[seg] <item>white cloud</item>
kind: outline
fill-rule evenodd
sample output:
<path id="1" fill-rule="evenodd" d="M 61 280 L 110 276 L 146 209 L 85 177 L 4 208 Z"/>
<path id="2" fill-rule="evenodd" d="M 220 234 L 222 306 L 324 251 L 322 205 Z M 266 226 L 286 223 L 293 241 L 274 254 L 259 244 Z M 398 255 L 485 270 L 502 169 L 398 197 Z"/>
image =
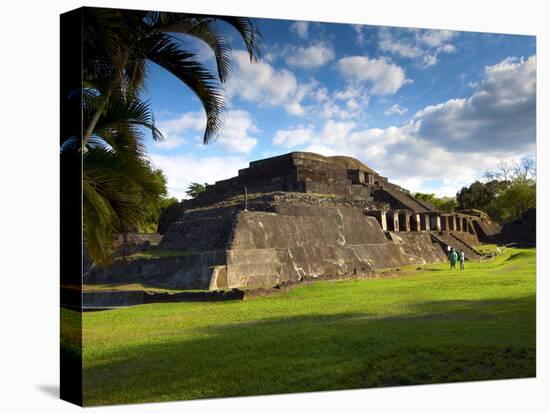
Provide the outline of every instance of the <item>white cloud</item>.
<path id="1" fill-rule="evenodd" d="M 440 51 L 444 53 L 452 53 L 456 52 L 456 48 L 454 45 L 450 44 L 445 44 L 439 48 L 439 52 Z"/>
<path id="2" fill-rule="evenodd" d="M 250 136 L 250 134 L 258 131 L 251 118 L 248 112 L 241 110 L 230 110 L 225 114 L 223 126 L 220 134 L 210 145 L 218 146 L 226 151 L 245 154 L 251 151 L 257 145 L 257 139 Z M 155 142 L 154 146 L 159 148 L 168 149 L 172 149 L 194 140 L 202 143 L 202 135 L 204 131 L 206 123 L 206 118 L 203 112 L 191 112 L 179 115 L 171 119 L 164 120 L 159 123 L 158 127 L 165 137 L 163 141 Z"/>
<path id="3" fill-rule="evenodd" d="M 299 84 L 294 94 L 285 105 L 284 108 L 288 114 L 297 116 L 301 116 L 305 115 L 306 111 L 306 106 L 303 105 L 302 101 L 313 94 L 319 83 L 313 79 L 308 82 L 303 84 Z"/>
<path id="4" fill-rule="evenodd" d="M 258 132 L 257 128 L 253 123 L 250 115 L 248 112 L 241 110 L 232 110 L 227 113 L 221 133 L 213 143 L 213 145 L 218 146 L 229 152 L 247 154 L 257 145 L 257 139 L 250 136 L 250 133 Z"/>
<path id="5" fill-rule="evenodd" d="M 481 177 L 486 170 L 493 168 L 502 160 L 508 161 L 534 154 L 535 134 L 535 78 L 536 57 L 525 59 L 508 58 L 495 65 L 486 67 L 484 77 L 475 93 L 467 99 L 453 99 L 438 105 L 429 106 L 416 113 L 406 125 L 383 128 L 366 128 L 356 123 L 331 120 L 316 128 L 310 126 L 298 136 L 298 129 L 287 129 L 276 132 L 281 139 L 273 144 L 329 155 L 341 154 L 356 157 L 392 181 L 412 191 L 433 192 L 440 196 L 452 196 L 462 187 Z"/>
<path id="6" fill-rule="evenodd" d="M 356 124 L 353 122 L 348 122 L 328 120 L 324 125 L 319 135 L 319 140 L 325 145 L 337 145 L 344 141 L 349 134 L 351 130 L 355 129 Z"/>
<path id="7" fill-rule="evenodd" d="M 523 150 L 533 146 L 535 141 L 536 97 L 536 56 L 525 59 L 508 58 L 495 65 L 486 67 L 484 77 L 473 95 L 468 98 L 452 99 L 440 104 L 429 106 L 418 112 L 414 117 L 422 123 L 419 132 L 423 139 L 433 142 L 445 142 L 449 147 L 462 152 L 506 150 L 516 149 Z"/>
<path id="8" fill-rule="evenodd" d="M 200 132 L 204 133 L 206 126 L 206 117 L 204 112 L 188 112 L 171 119 L 160 121 L 157 126 L 162 133 L 165 139 L 154 143 L 155 147 L 167 149 L 172 149 L 187 143 L 187 141 L 183 135 L 185 134 L 189 135 L 190 132 L 196 135 Z"/>
<path id="9" fill-rule="evenodd" d="M 435 65 L 438 61 L 438 59 L 436 55 L 424 55 L 426 56 L 422 56 L 422 64 L 421 66 L 427 67 Z"/>
<path id="10" fill-rule="evenodd" d="M 429 47 L 434 48 L 446 46 L 451 39 L 456 36 L 457 32 L 446 30 L 440 30 L 427 29 L 423 30 L 416 30 L 416 38 L 419 42 L 423 43 Z"/>
<path id="11" fill-rule="evenodd" d="M 400 42 L 395 40 L 389 35 L 380 35 L 381 38 L 379 42 L 379 46 L 381 50 L 395 54 L 407 58 L 417 58 L 423 55 L 424 53 L 423 49 L 411 43 Z"/>
<path id="12" fill-rule="evenodd" d="M 261 104 L 273 106 L 282 104 L 291 98 L 296 91 L 298 83 L 294 75 L 286 69 L 276 70 L 269 64 L 265 62 L 259 62 L 251 65 L 247 52 L 240 51 L 233 51 L 233 57 L 234 69 L 230 78 L 224 86 L 229 97 L 238 96 L 243 99 L 249 101 L 257 102 Z"/>
<path id="13" fill-rule="evenodd" d="M 349 82 L 364 83 L 370 86 L 370 93 L 376 95 L 384 95 L 395 94 L 403 85 L 412 82 L 406 78 L 405 70 L 401 67 L 391 62 L 385 58 L 377 58 L 371 59 L 366 56 L 353 56 L 343 58 L 338 61 L 338 68 L 342 76 Z"/>
<path id="14" fill-rule="evenodd" d="M 233 56 L 236 67 L 231 78 L 227 82 L 225 87 L 227 95 L 231 98 L 236 96 L 244 100 L 257 103 L 263 106 L 282 106 L 290 115 L 301 116 L 305 114 L 305 109 L 302 102 L 315 88 L 319 84 L 313 79 L 306 83 L 299 83 L 293 73 L 286 69 L 277 70 L 270 64 L 266 62 L 259 62 L 255 64 L 250 64 L 248 54 L 243 51 L 234 51 Z"/>
<path id="15" fill-rule="evenodd" d="M 362 25 L 352 25 L 356 35 L 355 42 L 358 46 L 364 46 L 366 43 L 366 39 L 364 31 L 366 27 Z"/>
<path id="16" fill-rule="evenodd" d="M 324 86 L 319 87 L 310 94 L 312 98 L 316 103 L 313 110 L 315 114 L 325 119 L 338 119 L 345 120 L 354 118 L 362 114 L 364 110 L 368 107 L 370 98 L 365 87 L 357 85 L 350 85 L 342 89 L 338 89 L 331 92 Z"/>
<path id="17" fill-rule="evenodd" d="M 272 141 L 273 145 L 283 146 L 287 148 L 293 148 L 298 146 L 309 145 L 309 149 L 313 146 L 322 146 L 326 149 L 338 145 L 346 140 L 350 132 L 356 125 L 354 122 L 350 122 L 327 120 L 321 130 L 315 131 L 314 127 L 310 125 L 306 127 L 301 126 L 299 127 L 277 131 Z"/>
<path id="18" fill-rule="evenodd" d="M 362 129 L 355 126 L 351 128 L 339 126 L 341 133 L 332 135 L 325 132 L 334 127 L 325 125 L 319 132 L 311 131 L 313 138 L 300 149 L 320 153 L 324 155 L 347 155 L 357 158 L 394 182 L 412 191 L 433 192 L 441 196 L 452 196 L 462 187 L 479 178 L 485 170 L 492 168 L 501 159 L 515 159 L 518 154 L 513 152 L 497 151 L 490 154 L 474 153 L 458 153 L 424 140 L 418 136 L 419 123 L 410 123 L 400 127 L 393 126 L 383 129 L 378 128 Z"/>
<path id="19" fill-rule="evenodd" d="M 438 57 L 442 52 L 447 54 L 456 52 L 456 47 L 450 42 L 458 33 L 446 30 L 406 29 L 399 29 L 381 28 L 378 32 L 379 41 L 378 45 L 381 50 L 397 55 L 404 58 L 415 59 L 418 65 L 422 67 L 428 67 L 434 65 L 438 62 Z"/>
<path id="20" fill-rule="evenodd" d="M 407 108 L 403 108 L 398 104 L 393 104 L 389 109 L 384 112 L 384 115 L 390 115 L 395 114 L 402 115 L 407 112 L 408 109 Z"/>
<path id="21" fill-rule="evenodd" d="M 309 24 L 308 22 L 302 21 L 296 21 L 290 26 L 289 30 L 294 33 L 301 39 L 306 39 L 308 38 Z"/>
<path id="22" fill-rule="evenodd" d="M 326 42 L 321 42 L 319 43 L 313 44 L 307 47 L 292 47 L 287 51 L 288 55 L 285 61 L 289 66 L 293 66 L 305 68 L 317 68 L 334 59 L 335 53 L 332 45 Z"/>
<path id="23" fill-rule="evenodd" d="M 299 127 L 287 130 L 278 130 L 275 135 L 272 141 L 273 145 L 282 146 L 289 148 L 292 148 L 306 143 L 311 141 L 313 137 L 313 128 L 310 126 L 306 127 Z"/>
<path id="24" fill-rule="evenodd" d="M 228 178 L 236 175 L 239 169 L 247 167 L 248 163 L 245 158 L 239 157 L 198 157 L 191 155 L 166 156 L 162 155 L 153 154 L 149 156 L 154 166 L 162 169 L 166 176 L 169 195 L 179 199 L 186 198 L 185 192 L 191 182 L 195 182 L 202 183 L 206 182 L 212 185 L 215 181 Z"/>

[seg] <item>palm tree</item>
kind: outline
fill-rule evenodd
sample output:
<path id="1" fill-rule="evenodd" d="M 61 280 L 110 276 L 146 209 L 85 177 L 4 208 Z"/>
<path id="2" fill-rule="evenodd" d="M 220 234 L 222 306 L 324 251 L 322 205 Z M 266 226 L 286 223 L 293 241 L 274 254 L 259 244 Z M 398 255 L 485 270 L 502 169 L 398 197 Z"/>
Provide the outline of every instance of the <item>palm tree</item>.
<path id="1" fill-rule="evenodd" d="M 162 197 L 166 192 L 165 184 L 145 160 L 129 156 L 125 153 L 112 150 L 104 147 L 95 146 L 83 155 L 83 205 L 84 233 L 90 255 L 96 264 L 103 265 L 109 264 L 112 260 L 112 255 L 116 248 L 116 234 L 120 234 L 125 238 L 128 234 L 138 232 L 140 227 L 151 208 L 159 205 Z"/>
<path id="2" fill-rule="evenodd" d="M 90 8 L 86 10 L 84 18 L 84 86 L 100 92 L 95 111 L 84 131 L 82 144 L 86 145 L 112 95 L 119 89 L 123 95 L 136 95 L 143 88 L 147 73 L 147 62 L 152 62 L 167 70 L 184 83 L 196 94 L 205 109 L 207 121 L 203 141 L 207 144 L 221 128 L 225 102 L 221 85 L 229 77 L 231 62 L 231 50 L 229 38 L 218 31 L 216 25 L 218 21 L 226 22 L 237 31 L 245 43 L 251 62 L 256 62 L 261 54 L 261 36 L 255 24 L 249 18 L 221 16 L 206 16 L 189 14 Z M 194 37 L 203 41 L 213 50 L 216 61 L 217 74 L 213 74 L 198 60 L 195 54 L 185 49 L 185 44 L 180 35 Z"/>
<path id="3" fill-rule="evenodd" d="M 143 141 L 143 130 L 148 129 L 155 136 L 161 134 L 154 125 L 148 104 L 136 98 L 131 99 L 115 94 L 111 98 L 104 112 L 101 116 L 82 156 L 83 166 L 82 174 L 84 234 L 89 254 L 97 265 L 106 265 L 112 261 L 112 254 L 116 248 L 115 235 L 120 234 L 125 238 L 127 234 L 137 232 L 149 213 L 158 207 L 166 194 L 166 183 L 164 177 L 152 168 L 146 159 Z M 89 122 L 95 110 L 94 103 L 100 98 L 86 91 L 82 96 L 82 107 L 83 123 Z M 62 155 L 80 149 L 80 137 L 73 135 L 62 144 Z"/>
<path id="4" fill-rule="evenodd" d="M 216 26 L 217 21 L 224 21 L 237 30 L 244 41 L 252 63 L 257 61 L 261 53 L 260 33 L 250 19 L 237 17 L 207 16 L 172 13 L 86 8 L 84 18 L 83 88 L 67 98 L 78 100 L 82 103 L 83 134 L 75 123 L 75 129 L 62 143 L 61 151 L 83 151 L 83 181 L 84 233 L 90 255 L 96 264 L 105 265 L 111 263 L 117 234 L 126 234 L 138 231 L 148 209 L 143 207 L 159 205 L 166 192 L 165 184 L 154 172 L 146 159 L 143 130 L 150 130 L 153 139 L 162 139 L 162 135 L 155 126 L 153 115 L 148 104 L 139 98 L 147 77 L 147 62 L 152 62 L 166 69 L 187 85 L 197 95 L 205 110 L 207 119 L 203 142 L 208 143 L 221 128 L 225 104 L 221 84 L 227 80 L 230 71 L 231 51 L 228 38 L 219 32 Z M 217 73 L 213 74 L 199 61 L 194 53 L 186 50 L 182 38 L 185 34 L 202 40 L 213 50 L 216 60 Z"/>

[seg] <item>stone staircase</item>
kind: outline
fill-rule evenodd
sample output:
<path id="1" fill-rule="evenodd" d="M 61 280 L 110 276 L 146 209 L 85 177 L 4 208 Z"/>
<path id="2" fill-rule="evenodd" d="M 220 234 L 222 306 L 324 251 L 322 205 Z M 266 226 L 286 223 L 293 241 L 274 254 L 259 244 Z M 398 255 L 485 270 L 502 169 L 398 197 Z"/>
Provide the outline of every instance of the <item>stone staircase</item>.
<path id="1" fill-rule="evenodd" d="M 456 234 L 452 232 L 441 232 L 433 231 L 429 233 L 435 241 L 439 242 L 445 249 L 449 245 L 458 251 L 463 250 L 465 255 L 466 260 L 471 260 L 478 261 L 484 258 L 484 256 L 476 251 L 473 246 L 470 245 L 463 240 Z"/>

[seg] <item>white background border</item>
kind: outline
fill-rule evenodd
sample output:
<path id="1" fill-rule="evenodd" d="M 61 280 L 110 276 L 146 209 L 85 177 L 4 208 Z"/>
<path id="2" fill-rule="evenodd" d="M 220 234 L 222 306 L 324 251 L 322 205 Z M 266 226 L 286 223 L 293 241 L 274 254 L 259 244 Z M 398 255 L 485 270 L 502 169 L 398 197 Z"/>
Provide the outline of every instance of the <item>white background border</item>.
<path id="1" fill-rule="evenodd" d="M 1 88 L 2 118 L 0 162 L 2 234 L 0 238 L 1 310 L 0 350 L 1 408 L 3 412 L 75 412 L 79 408 L 58 400 L 58 369 L 59 295 L 58 291 L 59 205 L 58 130 L 59 44 L 59 13 L 84 5 L 78 1 L 61 0 L 37 2 L 13 0 L 2 5 L 1 43 Z M 549 122 L 542 114 L 548 114 L 549 78 L 550 71 L 548 14 L 543 1 L 524 0 L 519 2 L 464 0 L 450 2 L 401 0 L 363 2 L 348 0 L 327 3 L 284 0 L 270 2 L 237 0 L 201 0 L 195 2 L 160 0 L 154 2 L 143 0 L 92 0 L 85 5 L 181 11 L 352 23 L 537 35 L 537 138 L 538 160 L 538 250 L 541 254 L 548 246 L 548 221 L 541 213 L 548 210 L 548 189 L 542 186 L 548 182 L 548 143 Z M 188 411 L 199 412 L 305 412 L 363 412 L 368 411 L 420 413 L 498 413 L 543 412 L 546 391 L 550 390 L 548 354 L 541 351 L 550 343 L 544 321 L 548 319 L 548 267 L 539 253 L 537 286 L 538 296 L 537 306 L 538 320 L 537 379 L 497 381 L 458 384 L 224 399 L 93 408 L 86 412 L 161 413 Z"/>

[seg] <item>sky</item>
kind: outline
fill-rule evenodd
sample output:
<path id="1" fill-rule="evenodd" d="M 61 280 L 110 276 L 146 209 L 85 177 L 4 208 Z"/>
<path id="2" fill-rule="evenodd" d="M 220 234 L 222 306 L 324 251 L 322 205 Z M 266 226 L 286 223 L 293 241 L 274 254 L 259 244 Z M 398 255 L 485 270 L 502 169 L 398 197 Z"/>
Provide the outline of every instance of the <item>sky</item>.
<path id="1" fill-rule="evenodd" d="M 182 199 L 190 182 L 210 183 L 234 176 L 251 161 L 295 151 L 309 151 L 327 155 L 347 155 L 357 158 L 389 180 L 414 192 L 434 193 L 439 196 L 454 196 L 461 187 L 483 177 L 484 172 L 494 168 L 501 161 L 512 161 L 535 156 L 536 68 L 536 41 L 534 36 L 528 36 L 265 19 L 255 19 L 263 38 L 263 55 L 259 63 L 251 64 L 237 33 L 221 22 L 219 28 L 231 38 L 233 59 L 231 77 L 223 86 L 228 102 L 223 129 L 215 141 L 203 146 L 205 116 L 200 102 L 186 86 L 167 72 L 151 63 L 149 69 L 147 93 L 159 129 L 165 137 L 164 142 L 147 141 L 149 156 L 154 166 L 162 169 L 167 177 L 169 195 Z M 213 52 L 201 41 L 191 38 L 181 38 L 184 47 L 193 51 L 208 68 L 215 69 Z"/>

